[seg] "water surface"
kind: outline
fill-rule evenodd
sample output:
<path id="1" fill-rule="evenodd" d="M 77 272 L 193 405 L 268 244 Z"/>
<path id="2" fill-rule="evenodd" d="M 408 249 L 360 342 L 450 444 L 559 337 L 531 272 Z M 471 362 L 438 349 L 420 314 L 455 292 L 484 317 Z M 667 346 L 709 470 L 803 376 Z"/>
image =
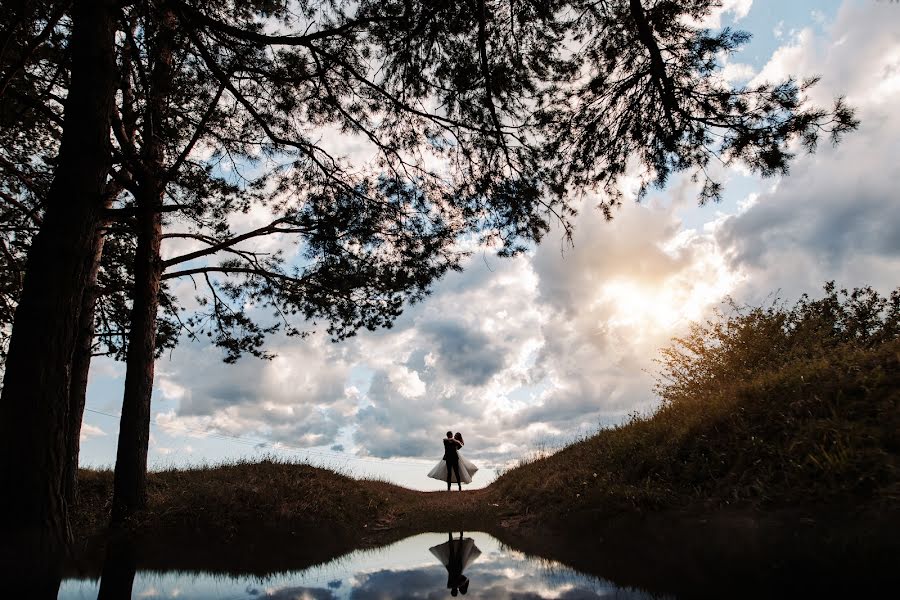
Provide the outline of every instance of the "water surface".
<path id="1" fill-rule="evenodd" d="M 265 576 L 236 576 L 217 573 L 173 571 L 136 571 L 131 588 L 131 597 L 149 600 L 168 598 L 227 599 L 255 599 L 270 598 L 300 600 L 366 599 L 432 599 L 462 596 L 478 598 L 530 600 L 551 599 L 573 600 L 599 598 L 635 599 L 656 597 L 637 590 L 623 589 L 608 581 L 579 572 L 554 561 L 528 556 L 504 545 L 486 533 L 455 532 L 442 534 L 433 533 L 417 535 L 376 550 L 361 550 L 308 569 Z M 59 600 L 93 599 L 98 598 L 100 580 L 70 578 L 63 581 L 59 589 Z"/>

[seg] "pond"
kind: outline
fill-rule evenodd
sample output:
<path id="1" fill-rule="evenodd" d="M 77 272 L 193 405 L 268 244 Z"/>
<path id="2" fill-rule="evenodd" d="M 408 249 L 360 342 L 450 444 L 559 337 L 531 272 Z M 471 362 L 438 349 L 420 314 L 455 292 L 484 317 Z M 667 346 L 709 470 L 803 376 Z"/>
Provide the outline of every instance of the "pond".
<path id="1" fill-rule="evenodd" d="M 114 594 L 104 593 L 104 597 L 116 598 L 127 597 L 127 587 L 130 582 L 131 597 L 149 600 L 166 598 L 227 599 L 258 599 L 269 598 L 299 600 L 362 599 L 433 599 L 457 596 L 480 598 L 521 600 L 615 598 L 623 599 L 656 598 L 639 590 L 621 588 L 606 580 L 579 572 L 554 561 L 528 555 L 510 548 L 488 534 L 477 532 L 452 532 L 415 535 L 379 549 L 356 551 L 326 563 L 306 569 L 263 576 L 181 571 L 137 571 L 132 582 L 129 573 L 124 591 L 120 581 Z M 94 599 L 100 594 L 100 581 L 95 578 L 69 578 L 62 581 L 58 594 L 59 600 Z"/>

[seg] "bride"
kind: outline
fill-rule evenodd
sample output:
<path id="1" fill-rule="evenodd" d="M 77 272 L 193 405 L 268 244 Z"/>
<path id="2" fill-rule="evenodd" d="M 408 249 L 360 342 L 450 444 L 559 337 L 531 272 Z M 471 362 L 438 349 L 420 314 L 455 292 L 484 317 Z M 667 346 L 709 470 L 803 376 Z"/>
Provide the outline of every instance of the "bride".
<path id="1" fill-rule="evenodd" d="M 478 469 L 476 465 L 463 456 L 461 452 L 457 451 L 459 459 L 459 475 L 461 483 L 470 484 L 474 475 Z M 442 459 L 438 463 L 428 474 L 428 476 L 446 483 L 448 475 L 448 470 L 446 461 Z M 453 438 L 457 443 L 458 449 L 465 445 L 461 433 L 457 432 Z M 455 473 L 449 483 L 459 483 Z"/>

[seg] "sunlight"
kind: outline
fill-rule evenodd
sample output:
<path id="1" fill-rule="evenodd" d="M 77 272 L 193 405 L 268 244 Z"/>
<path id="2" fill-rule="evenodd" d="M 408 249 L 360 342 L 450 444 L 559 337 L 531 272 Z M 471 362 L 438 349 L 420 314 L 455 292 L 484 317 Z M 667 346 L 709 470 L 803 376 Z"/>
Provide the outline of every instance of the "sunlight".
<path id="1" fill-rule="evenodd" d="M 610 315 L 599 324 L 609 328 L 630 330 L 629 335 L 637 338 L 656 337 L 661 333 L 668 335 L 690 322 L 702 319 L 713 305 L 721 301 L 739 280 L 738 276 L 727 271 L 722 264 L 714 268 L 703 273 L 707 278 L 696 277 L 699 273 L 688 272 L 655 284 L 640 283 L 626 279 L 613 280 L 603 285 L 597 303 L 611 309 Z"/>

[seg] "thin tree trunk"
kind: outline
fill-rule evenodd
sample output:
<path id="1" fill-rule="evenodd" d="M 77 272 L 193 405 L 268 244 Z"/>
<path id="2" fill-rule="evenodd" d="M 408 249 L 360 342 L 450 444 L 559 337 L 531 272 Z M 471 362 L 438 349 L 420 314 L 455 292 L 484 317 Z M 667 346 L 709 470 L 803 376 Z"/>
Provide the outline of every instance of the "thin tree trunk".
<path id="1" fill-rule="evenodd" d="M 150 420 L 150 414 L 156 344 L 156 324 L 161 276 L 160 242 L 162 238 L 161 215 L 158 211 L 139 216 L 137 246 L 134 266 L 135 284 L 126 362 L 126 374 L 115 469 L 112 520 L 117 524 L 146 506 L 146 475 Z M 153 201 L 154 193 L 148 193 L 138 201 L 142 208 Z"/>
<path id="2" fill-rule="evenodd" d="M 115 84 L 114 49 L 114 2 L 110 0 L 77 0 L 73 9 L 71 84 L 66 101 L 63 134 L 54 178 L 47 196 L 45 219 L 30 248 L 22 292 L 15 316 L 0 405 L 0 531 L 4 544 L 20 553 L 61 550 L 70 539 L 67 505 L 62 481 L 65 470 L 70 370 L 82 297 L 89 276 L 94 236 L 101 218 L 102 193 L 110 165 L 110 115 L 113 104 Z"/>
<path id="3" fill-rule="evenodd" d="M 99 296 L 98 279 L 105 239 L 105 235 L 98 229 L 94 237 L 93 254 L 89 278 L 83 295 L 78 327 L 78 336 L 72 362 L 72 374 L 69 389 L 69 414 L 68 418 L 66 468 L 64 483 L 66 501 L 73 506 L 77 501 L 77 478 L 80 450 L 80 434 L 86 401 L 86 395 L 93 348 L 95 307 Z M 111 204 L 108 193 L 106 207 Z"/>
<path id="4" fill-rule="evenodd" d="M 115 469 L 112 520 L 115 525 L 146 506 L 146 478 L 151 406 L 156 347 L 156 327 L 162 269 L 160 250 L 162 235 L 161 207 L 165 188 L 165 158 L 161 127 L 166 117 L 166 101 L 171 86 L 173 50 L 176 20 L 170 7 L 163 5 L 158 12 L 153 47 L 154 65 L 151 77 L 144 136 L 145 174 L 139 179 L 140 193 L 138 197 L 138 231 L 134 270 L 135 286 L 126 363 L 126 376 Z"/>

